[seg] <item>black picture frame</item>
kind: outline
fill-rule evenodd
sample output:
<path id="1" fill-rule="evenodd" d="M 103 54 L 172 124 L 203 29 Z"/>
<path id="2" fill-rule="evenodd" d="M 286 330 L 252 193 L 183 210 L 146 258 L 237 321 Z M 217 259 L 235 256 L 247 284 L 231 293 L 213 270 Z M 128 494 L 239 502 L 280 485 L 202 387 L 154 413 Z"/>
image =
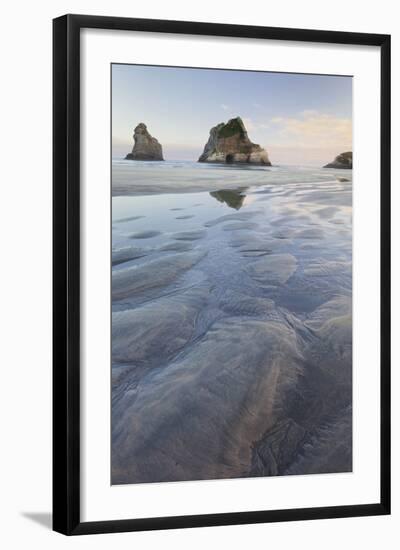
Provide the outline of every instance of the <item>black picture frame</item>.
<path id="1" fill-rule="evenodd" d="M 53 530 L 68 535 L 72 535 L 254 523 L 380 515 L 390 514 L 390 36 L 386 35 L 207 23 L 79 15 L 66 15 L 53 20 L 53 278 L 53 484 Z M 381 335 L 381 386 L 380 390 L 381 408 L 380 474 L 381 488 L 380 502 L 370 504 L 213 514 L 90 522 L 81 522 L 80 517 L 80 30 L 84 28 L 216 36 L 372 46 L 381 47 L 381 161 L 380 182 L 381 204 Z"/>

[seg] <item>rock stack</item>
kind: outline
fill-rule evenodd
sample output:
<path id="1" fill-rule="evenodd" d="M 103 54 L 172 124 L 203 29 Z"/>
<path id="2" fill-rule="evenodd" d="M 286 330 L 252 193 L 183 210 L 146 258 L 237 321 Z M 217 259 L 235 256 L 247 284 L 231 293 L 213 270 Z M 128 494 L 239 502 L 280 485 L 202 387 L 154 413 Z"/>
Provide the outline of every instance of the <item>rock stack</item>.
<path id="1" fill-rule="evenodd" d="M 352 152 L 345 152 L 335 157 L 334 161 L 324 166 L 324 168 L 350 169 L 352 169 Z"/>
<path id="2" fill-rule="evenodd" d="M 127 154 L 125 158 L 127 160 L 154 161 L 163 161 L 162 147 L 158 140 L 150 135 L 145 124 L 140 122 L 135 129 L 133 135 L 134 141 L 134 145 L 131 153 Z"/>
<path id="3" fill-rule="evenodd" d="M 267 151 L 257 144 L 252 143 L 249 138 L 243 122 L 240 116 L 229 120 L 227 123 L 221 123 L 211 129 L 209 139 L 205 146 L 202 154 L 199 158 L 199 162 L 238 164 L 250 163 L 271 166 Z"/>

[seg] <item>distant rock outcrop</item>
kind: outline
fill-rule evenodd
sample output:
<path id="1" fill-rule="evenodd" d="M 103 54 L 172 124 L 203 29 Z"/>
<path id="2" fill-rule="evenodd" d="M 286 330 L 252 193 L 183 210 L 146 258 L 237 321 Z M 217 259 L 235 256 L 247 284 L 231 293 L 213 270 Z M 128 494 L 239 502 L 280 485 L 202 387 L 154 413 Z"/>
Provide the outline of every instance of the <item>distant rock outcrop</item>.
<path id="1" fill-rule="evenodd" d="M 334 161 L 324 166 L 324 168 L 329 168 L 348 169 L 352 169 L 352 152 L 345 152 L 335 157 Z"/>
<path id="2" fill-rule="evenodd" d="M 227 123 L 221 123 L 210 129 L 210 136 L 206 144 L 203 152 L 198 161 L 200 162 L 221 163 L 244 163 L 259 164 L 271 166 L 267 151 L 257 144 L 252 143 L 249 138 L 243 122 L 240 116 L 229 120 Z"/>
<path id="3" fill-rule="evenodd" d="M 150 135 L 145 124 L 140 122 L 135 129 L 133 137 L 135 142 L 131 153 L 127 154 L 125 158 L 127 160 L 156 161 L 163 161 L 162 147 L 158 140 Z"/>

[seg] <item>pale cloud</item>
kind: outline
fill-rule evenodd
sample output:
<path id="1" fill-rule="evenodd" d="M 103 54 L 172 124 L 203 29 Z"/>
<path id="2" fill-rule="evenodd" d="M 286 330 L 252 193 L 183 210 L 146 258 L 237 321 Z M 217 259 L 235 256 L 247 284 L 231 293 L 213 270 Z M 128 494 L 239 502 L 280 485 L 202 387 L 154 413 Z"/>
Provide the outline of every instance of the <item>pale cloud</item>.
<path id="1" fill-rule="evenodd" d="M 226 111 L 230 109 L 230 108 L 229 106 L 225 104 L 222 104 L 220 105 L 222 109 Z"/>
<path id="2" fill-rule="evenodd" d="M 247 131 L 250 132 L 254 130 L 255 130 L 255 126 L 256 126 L 253 120 L 249 118 L 245 117 L 242 118 L 242 119 Z"/>
<path id="3" fill-rule="evenodd" d="M 299 113 L 299 116 L 304 117 L 309 117 L 313 116 L 318 115 L 318 111 L 311 109 L 307 109 L 302 111 Z"/>
<path id="4" fill-rule="evenodd" d="M 350 118 L 340 117 L 308 110 L 300 113 L 295 117 L 275 117 L 271 119 L 277 140 L 276 144 L 293 145 L 298 145 L 302 147 L 324 147 L 337 148 L 341 151 L 351 148 L 352 140 L 352 122 Z"/>
<path id="5" fill-rule="evenodd" d="M 256 121 L 253 119 L 247 117 L 243 117 L 242 119 L 246 128 L 249 132 L 252 131 L 256 131 L 266 129 L 270 127 L 270 125 L 262 121 Z"/>

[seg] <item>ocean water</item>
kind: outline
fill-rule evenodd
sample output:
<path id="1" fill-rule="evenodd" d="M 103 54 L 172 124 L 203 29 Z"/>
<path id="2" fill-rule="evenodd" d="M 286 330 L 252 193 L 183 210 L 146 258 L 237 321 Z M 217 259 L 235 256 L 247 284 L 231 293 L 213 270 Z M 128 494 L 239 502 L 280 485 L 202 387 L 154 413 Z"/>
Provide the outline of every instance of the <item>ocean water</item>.
<path id="1" fill-rule="evenodd" d="M 352 171 L 301 166 L 241 167 L 180 162 L 138 162 L 113 160 L 112 171 L 112 484 L 233 478 L 240 477 L 347 472 L 352 470 L 351 411 L 352 359 Z"/>

